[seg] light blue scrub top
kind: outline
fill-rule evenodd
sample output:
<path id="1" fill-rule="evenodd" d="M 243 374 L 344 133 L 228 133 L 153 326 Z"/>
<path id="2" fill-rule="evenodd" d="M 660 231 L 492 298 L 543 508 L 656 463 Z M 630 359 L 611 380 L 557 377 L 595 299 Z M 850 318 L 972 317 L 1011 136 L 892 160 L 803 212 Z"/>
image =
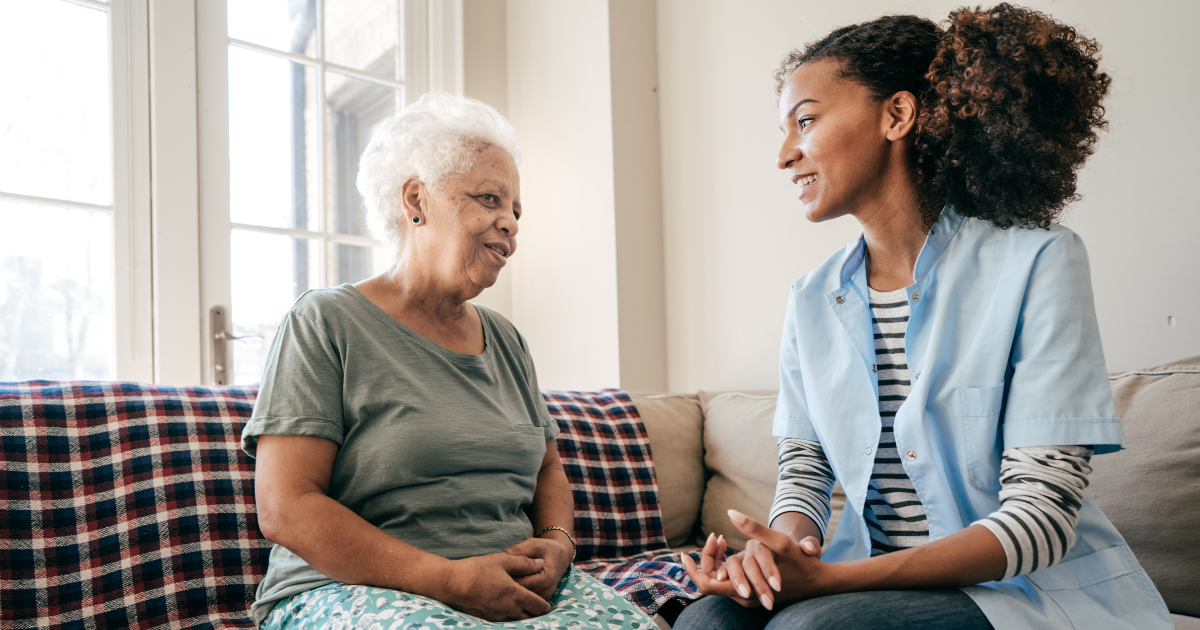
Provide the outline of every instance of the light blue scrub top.
<path id="1" fill-rule="evenodd" d="M 981 220 L 961 217 L 948 205 L 918 256 L 914 272 L 915 283 L 906 289 L 911 313 L 904 342 L 913 389 L 895 417 L 894 434 L 902 463 L 926 510 L 931 541 L 950 535 L 999 509 L 1000 452 L 1006 448 L 1042 445 L 1094 445 L 1097 455 L 1123 448 L 1122 426 L 1114 411 L 1096 319 L 1087 256 L 1081 239 L 1067 228 L 1001 229 Z M 823 558 L 832 562 L 870 557 L 871 543 L 862 514 L 881 430 L 871 313 L 868 305 L 864 241 L 860 238 L 792 285 L 781 349 L 779 395 L 773 429 L 776 436 L 820 441 L 848 502 Z M 1076 543 L 1059 564 L 1030 574 L 964 588 L 998 630 L 1022 628 L 1171 629 L 1168 608 L 1116 529 L 1089 498 L 1085 498 L 1076 529 Z"/>

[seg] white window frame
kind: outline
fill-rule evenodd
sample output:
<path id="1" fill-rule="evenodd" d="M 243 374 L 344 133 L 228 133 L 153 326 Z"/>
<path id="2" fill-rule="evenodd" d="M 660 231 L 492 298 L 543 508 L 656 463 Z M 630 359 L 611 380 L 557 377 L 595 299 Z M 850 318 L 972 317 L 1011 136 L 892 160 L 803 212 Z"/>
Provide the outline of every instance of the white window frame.
<path id="1" fill-rule="evenodd" d="M 155 380 L 153 342 L 153 263 L 151 253 L 151 200 L 149 78 L 144 70 L 149 64 L 150 53 L 146 36 L 149 11 L 147 0 L 111 0 L 110 19 L 112 87 L 114 167 L 114 272 L 117 379 L 149 381 Z"/>
<path id="2" fill-rule="evenodd" d="M 146 0 L 113 0 L 106 2 L 91 0 L 60 0 L 76 5 L 105 12 L 108 18 L 113 187 L 111 205 L 102 205 L 2 192 L 0 199 L 38 205 L 107 213 L 113 220 L 113 255 L 114 361 L 117 379 L 151 381 L 155 379 L 153 348 L 154 331 L 151 247 L 150 140 L 149 81 L 145 70 L 150 56 L 146 39 L 148 13 Z"/>
<path id="3" fill-rule="evenodd" d="M 110 47 L 113 193 L 111 206 L 0 192 L 0 200 L 107 213 L 113 217 L 114 360 L 117 379 L 180 385 L 211 384 L 208 308 L 230 304 L 228 106 L 226 3 L 222 0 L 59 0 L 108 13 Z M 389 82 L 403 88 L 406 106 L 430 88 L 463 93 L 462 46 L 462 0 L 403 0 L 404 58 L 405 82 Z M 311 66 L 328 65 L 305 58 L 297 60 Z M 346 237 L 367 244 L 374 241 L 366 237 Z M 344 74 L 355 77 L 354 69 L 337 68 Z M 321 12 L 325 0 L 317 0 Z"/>
<path id="4" fill-rule="evenodd" d="M 113 0 L 143 6 L 144 32 L 150 33 L 144 96 L 138 103 L 148 103 L 146 134 L 141 152 L 143 168 L 133 169 L 144 175 L 144 216 L 134 231 L 149 235 L 128 257 L 136 264 L 125 264 L 118 255 L 117 271 L 143 269 L 145 291 L 134 296 L 143 301 L 130 313 L 136 330 L 149 331 L 141 341 L 141 366 L 118 364 L 118 377 L 181 385 L 212 384 L 208 312 L 211 307 L 230 305 L 230 247 L 228 105 L 226 2 L 219 0 Z M 430 88 L 462 94 L 462 0 L 403 0 L 404 82 L 393 82 L 403 89 L 406 106 Z M 308 58 L 296 59 L 308 66 L 327 65 Z M 297 230 L 278 230 L 286 235 L 312 237 Z M 114 111 L 132 110 L 115 102 Z M 317 0 L 318 12 L 323 12 L 324 0 Z M 355 71 L 339 68 L 339 72 L 353 76 Z"/>

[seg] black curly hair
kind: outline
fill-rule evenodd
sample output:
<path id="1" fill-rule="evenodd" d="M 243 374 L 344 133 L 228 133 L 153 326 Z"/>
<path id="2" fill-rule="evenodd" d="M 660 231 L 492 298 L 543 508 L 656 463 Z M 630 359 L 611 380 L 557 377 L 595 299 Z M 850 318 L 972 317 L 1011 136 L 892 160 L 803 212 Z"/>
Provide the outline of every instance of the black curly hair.
<path id="1" fill-rule="evenodd" d="M 778 91 L 800 64 L 833 57 L 842 62 L 842 76 L 865 85 L 880 101 L 902 90 L 912 93 L 919 100 L 914 171 L 922 202 L 921 212 L 927 226 L 932 226 L 945 203 L 953 203 L 961 214 L 986 220 L 1003 229 L 1012 226 L 1049 228 L 1069 202 L 1076 200 L 1076 171 L 1094 151 L 1098 131 L 1107 126 L 1103 104 L 1112 80 L 1099 69 L 1099 44 L 1045 14 L 1005 3 L 988 10 L 964 7 L 951 12 L 944 29 L 928 19 L 915 16 L 889 16 L 835 30 L 821 40 L 787 54 L 775 75 Z"/>

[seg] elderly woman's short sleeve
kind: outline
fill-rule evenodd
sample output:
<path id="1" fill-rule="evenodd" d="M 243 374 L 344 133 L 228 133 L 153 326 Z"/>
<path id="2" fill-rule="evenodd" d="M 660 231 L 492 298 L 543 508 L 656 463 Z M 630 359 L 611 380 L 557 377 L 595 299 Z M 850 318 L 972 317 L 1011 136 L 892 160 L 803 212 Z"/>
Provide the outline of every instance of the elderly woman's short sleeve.
<path id="1" fill-rule="evenodd" d="M 251 420 L 243 430 L 241 446 L 251 457 L 256 455 L 257 435 L 298 435 L 322 437 L 342 445 L 344 436 L 343 419 L 343 369 L 339 353 L 329 339 L 323 323 L 293 310 L 286 315 L 279 327 L 269 354 Z"/>

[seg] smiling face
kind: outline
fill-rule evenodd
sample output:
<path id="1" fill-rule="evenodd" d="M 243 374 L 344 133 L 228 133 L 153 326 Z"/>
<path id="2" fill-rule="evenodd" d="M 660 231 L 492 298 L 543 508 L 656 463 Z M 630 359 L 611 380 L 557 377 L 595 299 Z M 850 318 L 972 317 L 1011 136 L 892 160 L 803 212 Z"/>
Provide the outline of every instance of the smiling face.
<path id="1" fill-rule="evenodd" d="M 907 135 L 907 130 L 896 138 L 895 113 L 889 109 L 890 101 L 879 102 L 863 84 L 841 76 L 841 61 L 835 58 L 827 58 L 802 64 L 785 83 L 779 101 L 780 126 L 785 135 L 778 157 L 778 168 L 789 171 L 810 221 L 818 222 L 848 214 L 857 215 L 887 195 L 890 184 L 888 174 L 895 169 L 896 158 L 905 159 L 903 152 L 898 155 L 894 141 Z"/>
<path id="2" fill-rule="evenodd" d="M 435 191 L 424 190 L 425 208 L 420 224 L 409 223 L 406 238 L 421 257 L 427 259 L 444 280 L 468 293 L 481 291 L 495 283 L 501 270 L 516 249 L 517 222 L 521 214 L 519 173 L 511 156 L 504 149 L 489 145 L 478 150 L 473 167 L 467 173 L 448 179 Z"/>

